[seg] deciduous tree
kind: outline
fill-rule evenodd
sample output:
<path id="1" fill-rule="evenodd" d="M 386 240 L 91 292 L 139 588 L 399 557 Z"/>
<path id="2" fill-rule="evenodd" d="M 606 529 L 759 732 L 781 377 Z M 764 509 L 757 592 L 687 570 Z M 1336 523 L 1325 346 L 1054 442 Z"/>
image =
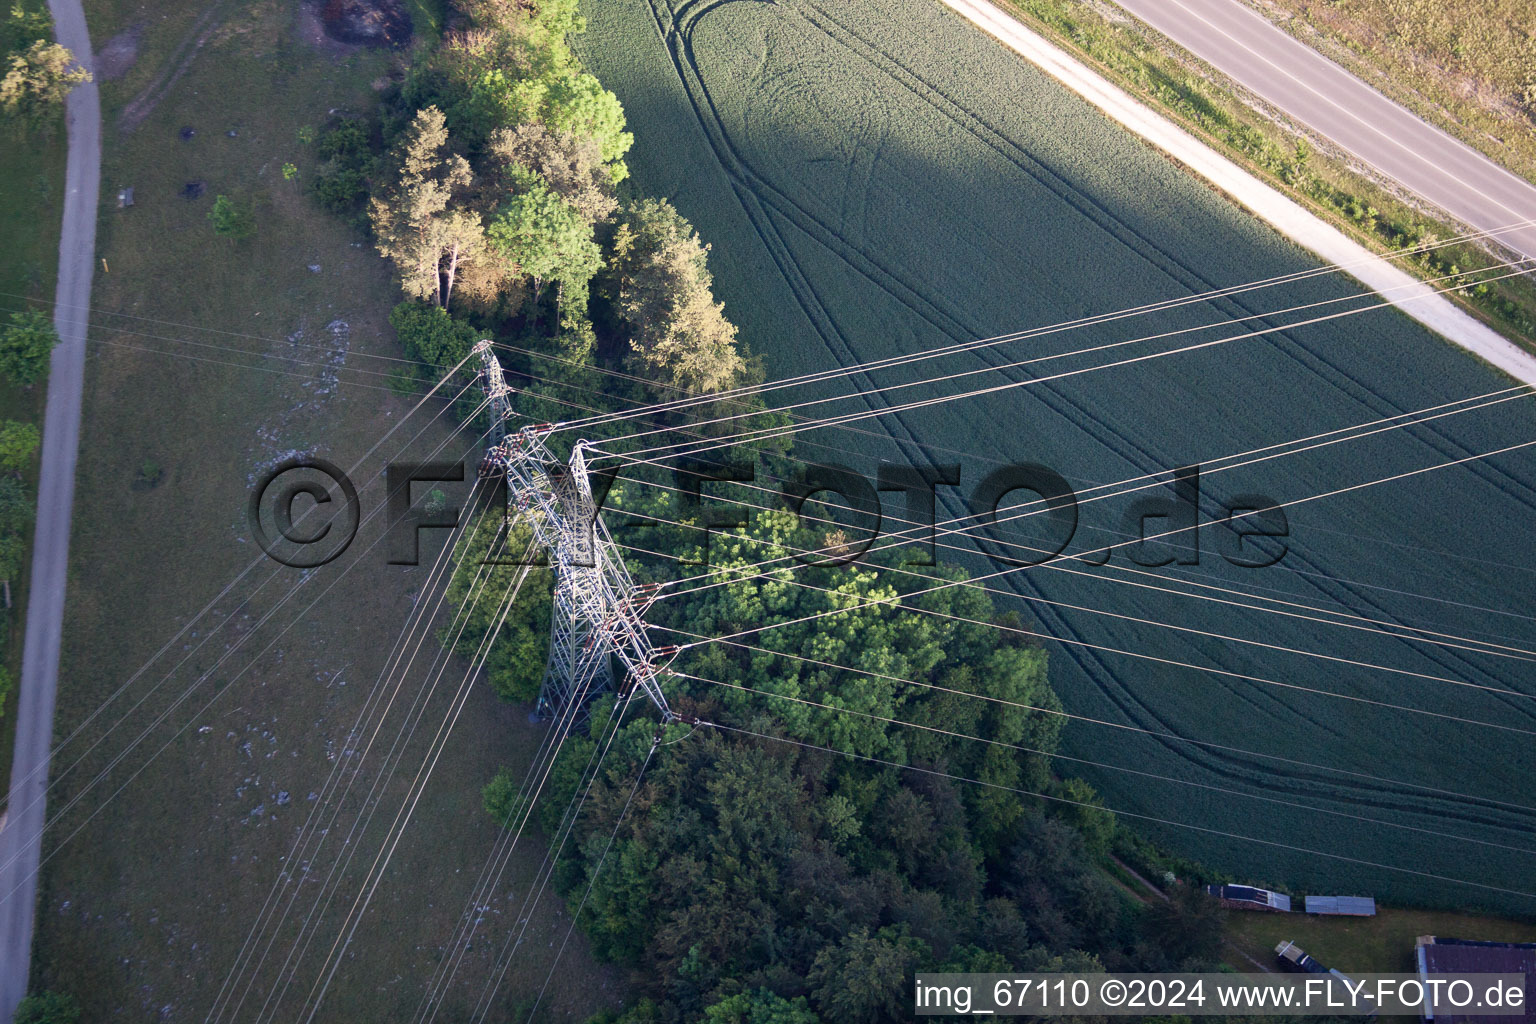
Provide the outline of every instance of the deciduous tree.
<path id="1" fill-rule="evenodd" d="M 255 222 L 249 207 L 236 201 L 228 196 L 221 194 L 216 197 L 208 217 L 215 233 L 221 237 L 236 239 L 246 238 L 254 232 Z"/>
<path id="2" fill-rule="evenodd" d="M 884 1021 L 901 1019 L 910 1011 L 911 973 L 920 959 L 928 955 L 927 945 L 907 934 L 904 928 L 887 927 L 872 935 L 864 928 L 855 930 L 838 943 L 824 948 L 817 956 L 808 977 L 817 1006 L 824 1017 L 845 1024 L 880 1024 Z"/>
<path id="3" fill-rule="evenodd" d="M 34 503 L 19 479 L 12 476 L 0 477 L 0 580 L 15 580 L 21 573 L 26 545 L 35 517 Z"/>
<path id="4" fill-rule="evenodd" d="M 804 998 L 786 999 L 767 989 L 761 988 L 738 994 L 707 1008 L 704 1013 L 703 1024 L 820 1024 L 820 1018 L 810 1010 Z"/>
<path id="5" fill-rule="evenodd" d="M 547 281 L 555 280 L 562 291 L 567 287 L 584 289 L 601 265 L 601 252 L 592 236 L 592 229 L 574 207 L 563 199 L 541 178 L 505 202 L 487 230 L 488 241 L 504 258 L 518 266 L 532 281 L 535 302 Z"/>
<path id="6" fill-rule="evenodd" d="M 38 311 L 23 311 L 11 314 L 9 323 L 0 334 L 0 371 L 14 383 L 30 387 L 46 374 L 50 355 L 59 339 L 51 320 L 46 314 Z"/>
<path id="7" fill-rule="evenodd" d="M 462 362 L 477 339 L 475 331 L 469 325 L 453 320 L 444 309 L 425 302 L 402 302 L 391 311 L 389 319 L 407 353 L 437 369 L 440 373 Z"/>
<path id="8" fill-rule="evenodd" d="M 7 71 L 0 83 L 0 110 L 33 126 L 47 118 L 76 86 L 91 80 L 91 74 L 78 64 L 73 54 L 61 45 L 38 39 L 23 51 L 9 55 Z"/>
<path id="9" fill-rule="evenodd" d="M 76 1024 L 80 1018 L 81 1011 L 79 1005 L 71 996 L 50 992 L 46 992 L 28 996 L 20 1003 L 15 1012 L 14 1024 Z"/>
<path id="10" fill-rule="evenodd" d="M 492 138 L 489 149 L 493 157 L 500 162 L 508 176 L 521 187 L 529 187 L 531 175 L 547 184 L 551 190 L 575 209 L 587 223 L 594 224 L 607 219 L 617 208 L 610 165 L 604 164 L 597 140 L 569 132 L 552 130 L 539 121 L 533 121 L 511 128 L 501 129 Z"/>

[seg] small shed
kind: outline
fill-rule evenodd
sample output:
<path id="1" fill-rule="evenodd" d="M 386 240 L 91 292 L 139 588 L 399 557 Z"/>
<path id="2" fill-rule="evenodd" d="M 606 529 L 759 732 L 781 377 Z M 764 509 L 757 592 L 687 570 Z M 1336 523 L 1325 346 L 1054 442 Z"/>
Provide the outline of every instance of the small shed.
<path id="1" fill-rule="evenodd" d="M 134 188 L 130 186 L 120 190 L 118 194 L 118 207 L 123 208 L 132 207 L 134 204 Z"/>
<path id="2" fill-rule="evenodd" d="M 1319 896 L 1307 895 L 1305 899 L 1305 912 L 1309 914 L 1359 916 L 1373 916 L 1377 913 L 1374 899 L 1370 897 L 1336 896 Z"/>

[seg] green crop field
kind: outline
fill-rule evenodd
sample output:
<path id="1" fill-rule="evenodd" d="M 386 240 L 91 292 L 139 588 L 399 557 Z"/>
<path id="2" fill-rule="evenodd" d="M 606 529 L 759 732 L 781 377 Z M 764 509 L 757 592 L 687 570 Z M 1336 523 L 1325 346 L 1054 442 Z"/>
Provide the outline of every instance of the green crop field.
<path id="1" fill-rule="evenodd" d="M 1291 501 L 1289 552 L 1277 567 L 1243 570 L 1220 557 L 1230 532 L 1203 527 L 1199 564 L 1143 567 L 1119 550 L 1103 568 L 1078 563 L 1018 570 L 992 580 L 1048 638 L 1053 686 L 1071 711 L 1147 731 L 1071 722 L 1065 748 L 1104 767 L 1073 766 L 1156 839 L 1246 880 L 1440 906 L 1536 913 L 1532 873 L 1536 709 L 1529 600 L 1536 555 L 1527 530 L 1536 493 L 1530 449 L 1444 466 L 1536 438 L 1536 409 L 1521 399 L 1221 471 L 1210 465 L 1200 483 L 1205 523 L 1237 506 Z M 739 3 L 593 0 L 581 56 L 624 104 L 638 142 L 630 160 L 640 191 L 668 195 L 712 245 L 717 292 L 773 378 L 824 369 L 1305 271 L 1315 262 L 930 0 Z M 964 496 L 996 463 L 1040 462 L 1082 489 L 1228 456 L 1498 390 L 1507 380 L 1392 311 L 1374 311 L 1175 354 L 1179 346 L 1370 304 L 1350 282 L 1331 274 L 820 385 L 823 398 L 860 388 L 864 396 L 805 412 L 870 409 L 991 384 L 1009 389 L 860 423 L 884 436 L 826 430 L 806 437 L 800 453 L 873 471 L 877 459 L 962 464 L 962 487 L 941 490 L 941 515 L 965 514 Z M 1083 505 L 1071 554 L 1124 538 L 1131 499 L 1121 496 Z M 1243 325 L 1082 354 L 1082 349 L 1226 320 Z M 1029 384 L 1029 380 L 1151 353 L 1165 356 Z M 877 393 L 884 385 L 985 369 L 987 374 Z M 1412 629 L 1436 630 L 1465 640 L 1430 644 Z M 1277 312 L 1334 299 L 1319 311 Z M 1015 536 L 1046 535 L 1028 520 Z"/>

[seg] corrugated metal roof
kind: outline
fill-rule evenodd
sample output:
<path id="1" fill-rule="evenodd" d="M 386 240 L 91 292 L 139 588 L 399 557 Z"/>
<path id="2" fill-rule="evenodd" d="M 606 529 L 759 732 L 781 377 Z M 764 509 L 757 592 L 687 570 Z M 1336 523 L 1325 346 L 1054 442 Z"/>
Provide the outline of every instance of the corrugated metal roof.
<path id="1" fill-rule="evenodd" d="M 1369 897 L 1335 896 L 1316 896 L 1308 895 L 1305 899 L 1306 913 L 1317 914 L 1362 916 L 1373 916 L 1376 912 L 1374 899 Z"/>

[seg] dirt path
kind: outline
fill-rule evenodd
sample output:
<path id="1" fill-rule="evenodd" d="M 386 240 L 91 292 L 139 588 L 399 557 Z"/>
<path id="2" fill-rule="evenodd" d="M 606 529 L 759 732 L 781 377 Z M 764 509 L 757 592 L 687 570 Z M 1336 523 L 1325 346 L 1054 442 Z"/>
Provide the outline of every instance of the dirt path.
<path id="1" fill-rule="evenodd" d="M 123 109 L 118 119 L 118 130 L 132 132 L 152 111 L 188 69 L 219 23 L 214 19 L 222 6 L 222 2 L 216 2 L 203 12 L 173 53 L 161 74 Z"/>
<path id="2" fill-rule="evenodd" d="M 1116 865 L 1136 882 L 1158 899 L 1166 901 L 1170 898 L 1159 888 L 1153 884 L 1118 857 L 1110 855 Z M 1244 961 L 1262 973 L 1276 973 L 1275 969 L 1256 958 L 1230 939 L 1223 939 L 1223 944 L 1230 954 Z M 1143 896 L 1121 881 L 1110 876 L 1119 887 L 1143 904 L 1150 903 L 1151 897 Z"/>
<path id="3" fill-rule="evenodd" d="M 9 1021 L 26 991 L 35 912 L 37 876 L 43 827 L 67 572 L 69 535 L 80 424 L 86 323 L 94 265 L 95 232 L 100 176 L 100 99 L 96 83 L 79 85 L 67 99 L 68 156 L 55 314 L 61 341 L 52 354 L 43 431 L 37 517 L 26 618 L 16 736 L 6 825 L 0 833 L 0 1020 Z M 48 0 L 57 39 L 89 67 L 92 51 L 81 0 Z"/>

